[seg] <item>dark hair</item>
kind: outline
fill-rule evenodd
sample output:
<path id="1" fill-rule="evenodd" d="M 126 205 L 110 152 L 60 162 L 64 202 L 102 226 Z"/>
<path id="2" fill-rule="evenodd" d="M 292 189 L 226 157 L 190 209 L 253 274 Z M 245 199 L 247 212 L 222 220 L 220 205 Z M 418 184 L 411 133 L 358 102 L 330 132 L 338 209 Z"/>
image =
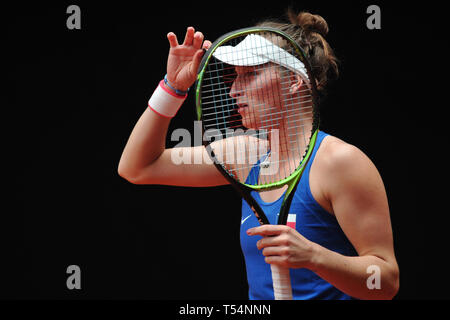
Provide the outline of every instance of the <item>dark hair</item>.
<path id="1" fill-rule="evenodd" d="M 324 38 L 327 34 L 329 30 L 328 25 L 324 18 L 318 15 L 307 12 L 294 13 L 293 9 L 288 9 L 287 13 L 287 17 L 290 23 L 286 23 L 275 20 L 265 20 L 257 23 L 257 26 L 277 28 L 292 37 L 300 46 L 305 52 L 311 65 L 313 74 L 317 81 L 317 86 L 319 91 L 323 92 L 328 82 L 329 78 L 333 75 L 338 77 L 338 61 L 332 49 Z"/>

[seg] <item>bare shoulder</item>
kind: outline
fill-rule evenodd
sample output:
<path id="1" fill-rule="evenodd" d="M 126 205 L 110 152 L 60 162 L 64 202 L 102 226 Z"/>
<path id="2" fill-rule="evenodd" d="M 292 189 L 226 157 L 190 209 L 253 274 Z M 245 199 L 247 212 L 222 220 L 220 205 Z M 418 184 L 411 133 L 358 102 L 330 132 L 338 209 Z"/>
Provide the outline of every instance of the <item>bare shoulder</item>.
<path id="1" fill-rule="evenodd" d="M 366 154 L 357 147 L 333 136 L 327 136 L 323 141 L 318 151 L 317 156 L 316 170 L 323 194 L 330 198 L 337 192 L 352 192 L 357 195 L 363 192 L 371 193 L 377 190 L 384 191 L 384 186 L 378 170 Z"/>
<path id="2" fill-rule="evenodd" d="M 327 136 L 323 141 L 318 151 L 318 157 L 317 161 L 320 162 L 321 168 L 326 171 L 341 172 L 343 171 L 347 173 L 350 171 L 356 172 L 364 167 L 367 169 L 370 167 L 375 168 L 373 163 L 366 154 L 357 147 L 333 136 Z"/>

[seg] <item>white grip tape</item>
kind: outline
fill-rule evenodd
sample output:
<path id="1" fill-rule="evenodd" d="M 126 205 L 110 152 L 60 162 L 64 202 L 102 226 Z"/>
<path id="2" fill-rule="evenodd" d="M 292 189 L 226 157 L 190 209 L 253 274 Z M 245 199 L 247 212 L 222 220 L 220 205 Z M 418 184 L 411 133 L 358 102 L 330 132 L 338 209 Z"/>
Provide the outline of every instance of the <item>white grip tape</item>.
<path id="1" fill-rule="evenodd" d="M 163 87 L 164 81 L 161 81 L 158 86 L 149 100 L 148 104 L 149 108 L 158 114 L 162 116 L 171 118 L 175 116 L 179 108 L 180 108 L 187 96 L 187 95 L 183 96 L 179 96 L 169 91 Z"/>
<path id="2" fill-rule="evenodd" d="M 292 290 L 290 277 L 289 268 L 280 267 L 276 265 L 271 264 L 271 270 L 272 274 L 273 286 L 275 300 L 293 300 L 292 294 Z"/>

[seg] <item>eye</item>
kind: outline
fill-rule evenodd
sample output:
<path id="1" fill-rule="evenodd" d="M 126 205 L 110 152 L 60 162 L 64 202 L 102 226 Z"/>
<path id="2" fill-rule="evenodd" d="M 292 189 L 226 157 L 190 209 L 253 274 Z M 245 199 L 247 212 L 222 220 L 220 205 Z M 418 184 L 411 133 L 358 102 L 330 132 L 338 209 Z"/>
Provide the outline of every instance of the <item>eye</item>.
<path id="1" fill-rule="evenodd" d="M 223 74 L 222 78 L 225 85 L 229 86 L 233 85 L 232 84 L 235 80 L 237 76 L 237 75 L 234 68 L 227 68 L 223 70 Z"/>
<path id="2" fill-rule="evenodd" d="M 242 74 L 239 75 L 247 79 L 253 77 L 257 75 L 259 71 L 256 68 L 252 67 L 248 67 L 250 68 L 246 68 Z"/>

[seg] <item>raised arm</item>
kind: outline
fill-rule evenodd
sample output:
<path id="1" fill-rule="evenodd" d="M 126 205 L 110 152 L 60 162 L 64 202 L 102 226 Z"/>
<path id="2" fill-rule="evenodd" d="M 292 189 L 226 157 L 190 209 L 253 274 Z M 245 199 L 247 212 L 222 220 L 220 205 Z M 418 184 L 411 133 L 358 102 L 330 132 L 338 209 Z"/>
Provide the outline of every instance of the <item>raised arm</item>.
<path id="1" fill-rule="evenodd" d="M 214 166 L 203 161 L 199 164 L 177 164 L 172 161 L 171 152 L 190 152 L 192 161 L 195 158 L 207 159 L 207 156 L 203 146 L 178 149 L 166 149 L 165 144 L 167 131 L 171 118 L 161 114 L 149 107 L 143 113 L 134 128 L 123 151 L 118 168 L 119 175 L 131 182 L 137 184 L 159 184 L 189 186 L 210 186 L 226 184 L 226 180 L 220 174 Z M 195 32 L 194 27 L 188 27 L 183 44 L 179 44 L 176 35 L 170 31 L 167 36 L 170 46 L 167 64 L 167 79 L 170 86 L 162 84 L 166 92 L 176 95 L 171 87 L 181 91 L 186 91 L 195 82 L 197 70 L 205 49 L 209 48 L 212 42 L 205 40 L 201 32 Z"/>

